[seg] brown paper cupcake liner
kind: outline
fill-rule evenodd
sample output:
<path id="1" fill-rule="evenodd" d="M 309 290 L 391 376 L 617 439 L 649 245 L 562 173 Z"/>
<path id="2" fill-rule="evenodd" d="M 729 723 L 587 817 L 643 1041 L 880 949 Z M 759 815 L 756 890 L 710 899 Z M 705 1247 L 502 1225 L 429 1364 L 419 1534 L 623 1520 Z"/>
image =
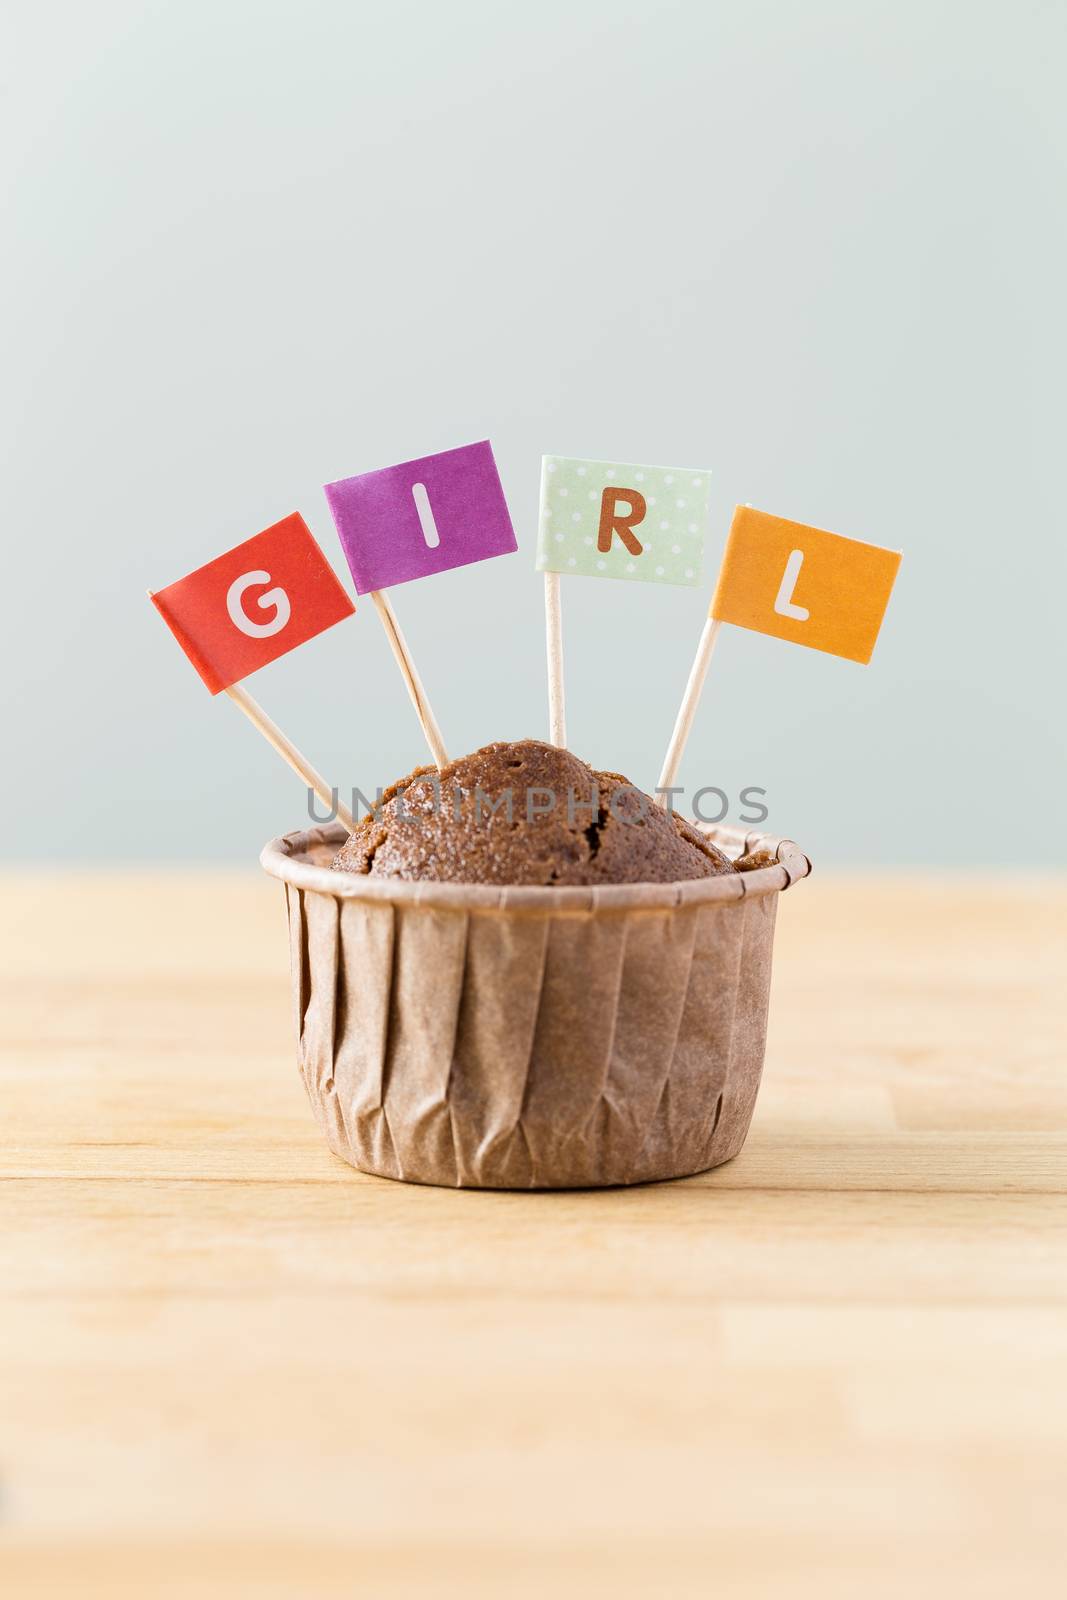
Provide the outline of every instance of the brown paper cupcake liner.
<path id="1" fill-rule="evenodd" d="M 437 1185 L 523 1189 L 629 1184 L 696 1173 L 729 1159 L 741 1148 L 751 1119 L 763 1063 L 777 894 L 810 871 L 810 862 L 793 843 L 720 826 L 704 830 L 729 855 L 768 849 L 777 863 L 748 873 L 669 884 L 550 889 L 401 881 L 332 872 L 328 864 L 346 836 L 339 823 L 275 838 L 261 853 L 263 867 L 286 884 L 299 1063 L 313 1109 L 331 1149 L 364 1172 Z"/>

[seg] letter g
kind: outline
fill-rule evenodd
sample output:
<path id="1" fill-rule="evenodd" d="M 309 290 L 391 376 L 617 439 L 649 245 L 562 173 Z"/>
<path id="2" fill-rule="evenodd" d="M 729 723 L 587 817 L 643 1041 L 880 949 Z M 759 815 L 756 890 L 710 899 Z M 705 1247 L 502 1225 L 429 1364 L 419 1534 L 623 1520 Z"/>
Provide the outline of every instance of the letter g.
<path id="1" fill-rule="evenodd" d="M 267 622 L 258 623 L 251 620 L 243 608 L 242 599 L 247 589 L 271 583 L 269 572 L 258 570 L 241 575 L 231 584 L 226 597 L 227 611 L 232 622 L 241 632 L 252 638 L 265 638 L 279 633 L 289 622 L 291 614 L 290 601 L 284 589 L 275 587 L 260 595 L 256 602 L 257 606 L 265 611 L 274 606 L 274 616 Z"/>

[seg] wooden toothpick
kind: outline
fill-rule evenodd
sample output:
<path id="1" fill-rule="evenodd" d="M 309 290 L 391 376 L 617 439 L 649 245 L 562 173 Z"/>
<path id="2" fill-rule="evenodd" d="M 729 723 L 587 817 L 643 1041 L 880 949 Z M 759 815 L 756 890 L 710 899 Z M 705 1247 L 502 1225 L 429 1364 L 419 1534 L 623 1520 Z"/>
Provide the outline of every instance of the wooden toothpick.
<path id="1" fill-rule="evenodd" d="M 234 683 L 224 691 L 247 717 L 253 725 L 283 758 L 308 788 L 312 789 L 322 804 L 331 811 L 335 809 L 333 791 L 323 778 L 248 692 L 241 683 Z M 351 833 L 357 824 L 350 810 L 337 798 L 336 815 Z"/>
<path id="2" fill-rule="evenodd" d="M 657 787 L 660 792 L 673 788 L 696 712 L 706 676 L 721 624 L 719 620 L 709 617 L 705 622 L 667 751 Z M 666 805 L 666 796 L 659 792 L 657 799 L 659 804 Z"/>
<path id="3" fill-rule="evenodd" d="M 560 575 L 552 570 L 544 572 L 550 742 L 561 749 L 566 747 L 566 736 L 560 583 Z"/>
<path id="4" fill-rule="evenodd" d="M 387 591 L 371 591 L 370 597 L 374 603 L 405 683 L 421 727 L 436 765 L 440 771 L 448 764 L 449 759 L 442 736 L 397 619 Z"/>

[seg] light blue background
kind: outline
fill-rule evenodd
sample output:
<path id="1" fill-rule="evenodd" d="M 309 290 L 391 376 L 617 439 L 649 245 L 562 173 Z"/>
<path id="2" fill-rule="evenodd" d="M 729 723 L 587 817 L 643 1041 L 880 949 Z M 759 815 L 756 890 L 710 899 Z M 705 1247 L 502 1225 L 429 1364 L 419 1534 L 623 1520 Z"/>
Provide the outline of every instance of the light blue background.
<path id="1" fill-rule="evenodd" d="M 4 851 L 17 857 L 253 859 L 266 836 L 302 822 L 303 793 L 225 698 L 210 699 L 143 596 L 297 508 L 343 571 L 321 483 L 490 435 L 520 538 L 520 554 L 396 590 L 395 601 L 451 751 L 547 730 L 541 593 L 533 568 L 541 453 L 713 464 L 712 566 L 738 500 L 906 551 L 883 637 L 869 669 L 731 629 L 721 638 L 683 780 L 768 789 L 769 827 L 795 835 L 821 864 L 1063 861 L 1064 341 L 1067 7 L 1054 3 L 804 3 L 422 4 L 105 3 L 21 7 L 9 17 L 3 72 L 4 266 Z M 647 786 L 655 780 L 707 605 L 704 592 L 576 579 L 563 583 L 571 747 Z M 251 690 L 332 780 L 371 789 L 425 758 L 418 731 L 370 603 L 358 617 L 249 680 Z"/>

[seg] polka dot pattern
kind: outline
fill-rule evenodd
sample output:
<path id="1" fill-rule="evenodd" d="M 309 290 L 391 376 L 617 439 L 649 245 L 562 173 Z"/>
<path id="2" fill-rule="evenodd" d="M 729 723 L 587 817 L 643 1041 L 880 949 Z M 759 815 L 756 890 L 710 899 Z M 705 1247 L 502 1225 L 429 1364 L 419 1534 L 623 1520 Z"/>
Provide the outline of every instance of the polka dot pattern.
<path id="1" fill-rule="evenodd" d="M 536 570 L 696 586 L 701 582 L 704 538 L 709 516 L 710 476 L 708 469 L 685 469 L 545 457 L 543 462 Z M 616 531 L 609 552 L 596 548 L 604 494 L 622 517 L 627 513 L 626 488 L 643 497 L 646 513 L 632 525 L 632 533 L 642 547 L 639 555 L 628 549 Z M 685 512 L 681 521 L 651 515 L 658 496 L 672 510 Z M 669 546 L 659 537 L 653 558 L 652 534 L 669 529 Z M 565 533 L 559 533 L 559 517 L 565 512 Z M 586 492 L 590 480 L 604 487 Z"/>

